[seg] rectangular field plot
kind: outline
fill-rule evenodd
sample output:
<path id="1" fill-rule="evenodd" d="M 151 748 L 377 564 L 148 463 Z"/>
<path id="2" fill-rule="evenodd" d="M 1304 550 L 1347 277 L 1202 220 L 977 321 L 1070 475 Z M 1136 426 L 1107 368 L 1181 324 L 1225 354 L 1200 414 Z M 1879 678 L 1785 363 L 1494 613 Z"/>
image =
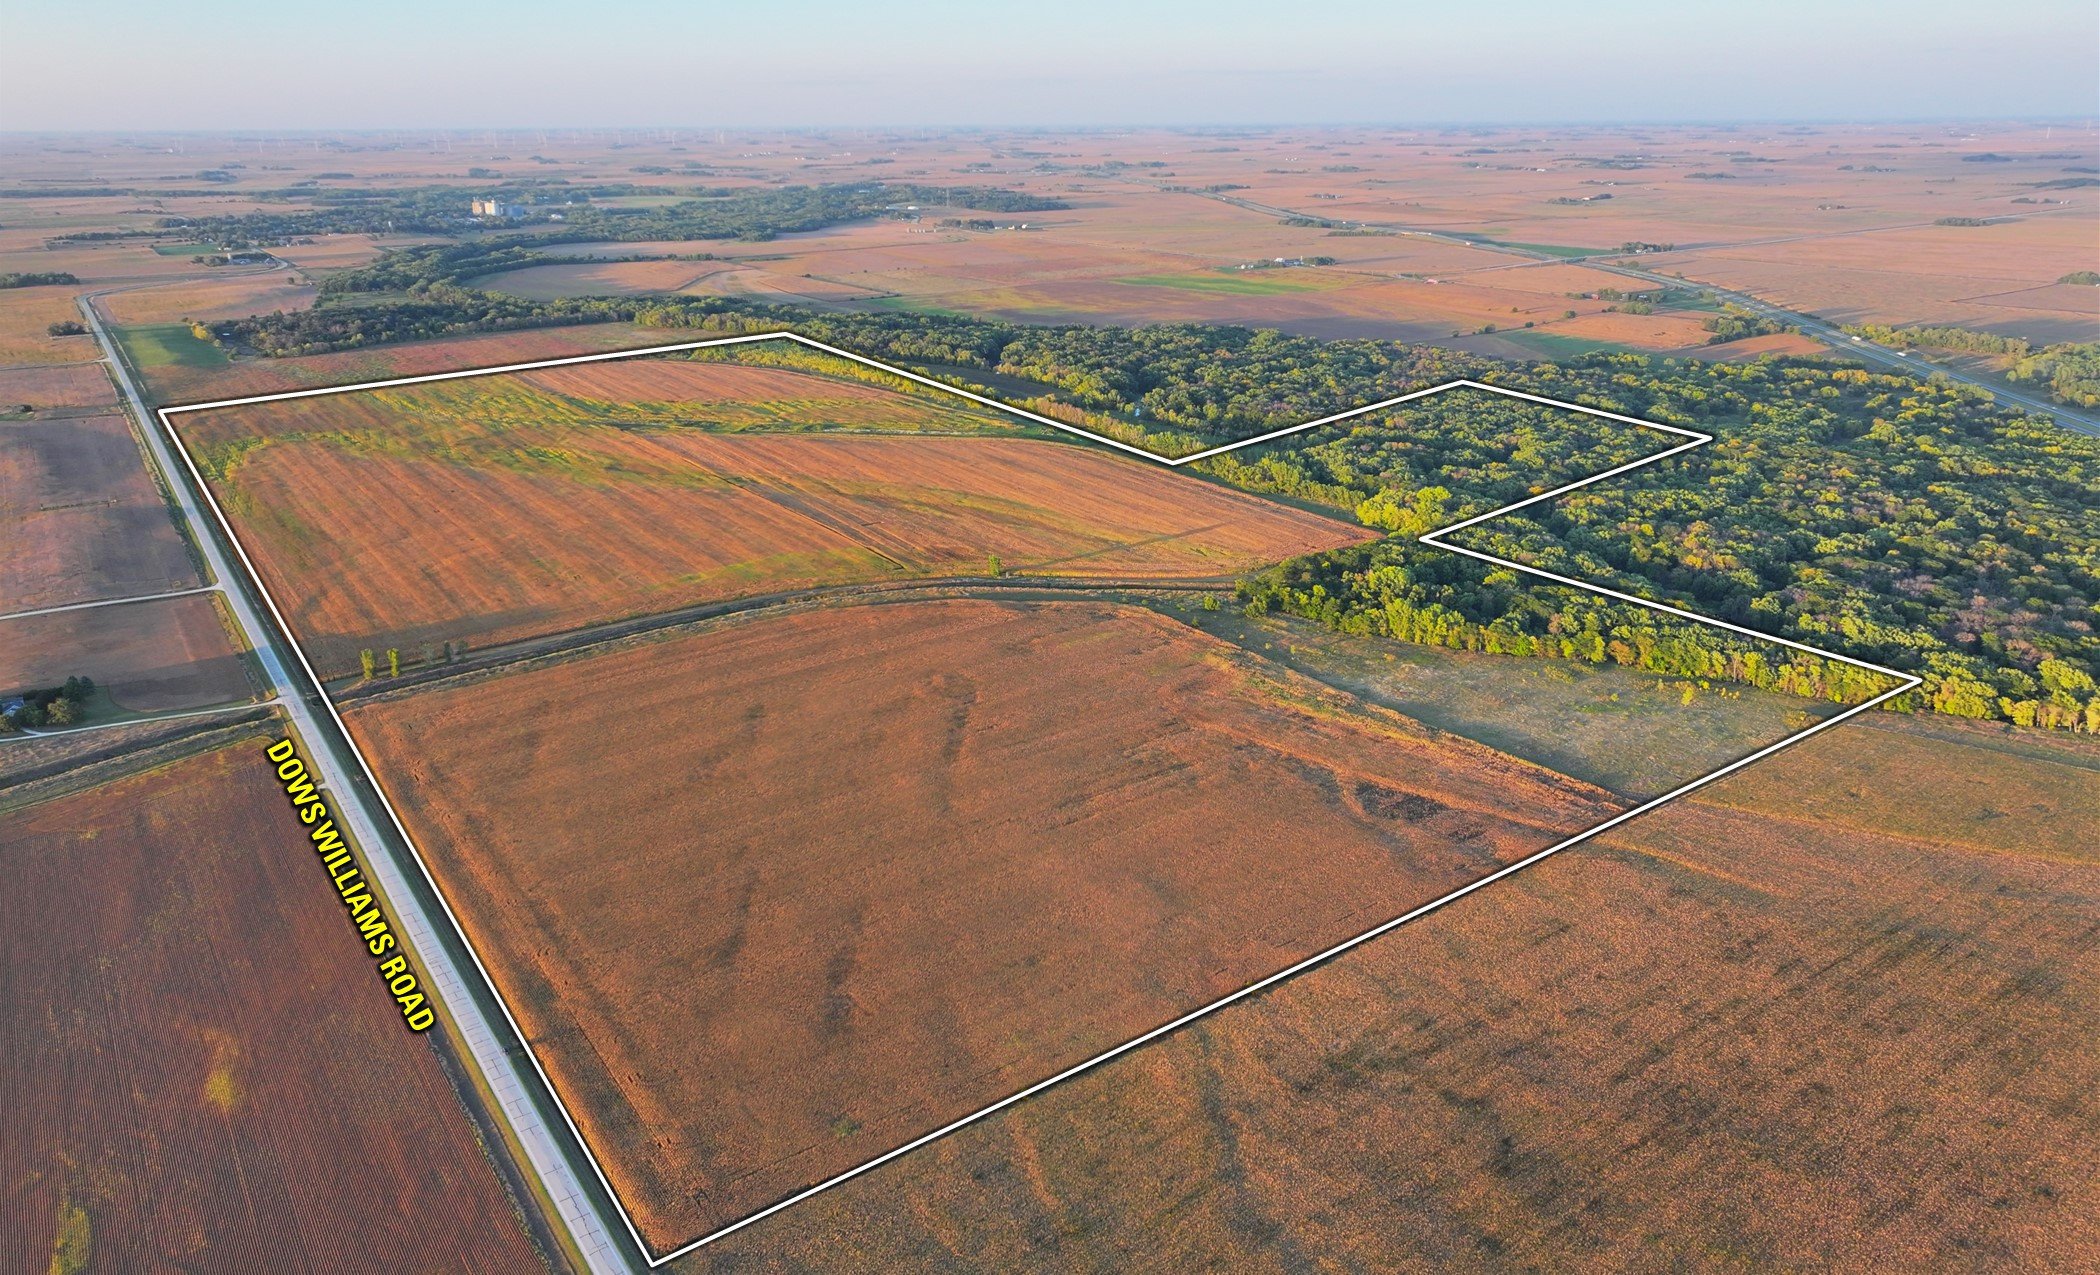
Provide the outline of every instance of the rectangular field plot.
<path id="1" fill-rule="evenodd" d="M 1096 1071 L 718 1244 L 686 1269 L 1273 1271 L 1279 1231 L 1302 1270 L 1708 1270 L 1723 1251 L 1758 1269 L 1967 1269 L 1982 1250 L 2006 1270 L 2083 1270 L 2100 1242 L 2100 1217 L 2084 1187 L 2100 1132 L 2100 958 L 2092 920 L 2100 910 L 2100 744 L 2072 737 L 1871 714 L 1448 909 L 1113 1066 Z M 1453 1262 L 1489 1235 L 1499 1244 L 1493 1261 Z"/>
<path id="2" fill-rule="evenodd" d="M 0 1269 L 10 1271 L 429 1270 L 514 1273 L 545 1269 L 432 1047 L 406 1031 L 305 843 L 305 833 L 267 766 L 261 736 L 0 816 L 0 962 L 10 991 L 0 1009 L 8 1117 L 0 1122 Z"/>
<path id="3" fill-rule="evenodd" d="M 176 711 L 247 701 L 255 695 L 247 657 L 234 643 L 214 594 L 193 594 L 0 620 L 0 693 L 59 685 L 71 676 L 90 676 L 117 712 L 136 713 Z"/>
<path id="4" fill-rule="evenodd" d="M 197 571 L 125 419 L 117 414 L 0 423 L 0 539 L 9 547 L 0 556 L 0 613 L 177 589 L 200 583 Z M 99 366 L 87 369 L 102 378 Z"/>
<path id="5" fill-rule="evenodd" d="M 1605 817 L 1615 808 L 1605 793 L 1377 710 L 1157 613 L 1108 603 L 964 599 L 842 606 L 732 622 L 355 704 L 347 720 L 642 1235 L 661 1252 L 869 1159 Z"/>
<path id="6" fill-rule="evenodd" d="M 92 362 L 65 365 L 0 369 L 0 412 L 13 412 L 25 408 L 35 411 L 47 411 L 52 409 L 112 405 L 116 402 L 115 389 L 101 365 Z"/>
<path id="7" fill-rule="evenodd" d="M 360 650 L 469 642 L 477 648 L 698 604 L 797 589 L 988 574 L 993 571 L 1129 579 L 1220 579 L 1269 562 L 1366 538 L 1363 529 L 1087 448 L 1012 436 L 1017 422 L 957 400 L 793 368 L 655 360 L 580 366 L 224 409 L 184 418 L 184 435 L 314 662 L 327 677 L 355 671 Z"/>

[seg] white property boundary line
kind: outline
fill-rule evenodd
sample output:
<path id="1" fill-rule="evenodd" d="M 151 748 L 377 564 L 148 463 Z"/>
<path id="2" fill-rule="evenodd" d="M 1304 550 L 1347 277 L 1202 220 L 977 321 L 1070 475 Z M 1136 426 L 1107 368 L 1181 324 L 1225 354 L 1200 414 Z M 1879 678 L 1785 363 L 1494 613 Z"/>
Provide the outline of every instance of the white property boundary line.
<path id="1" fill-rule="evenodd" d="M 1237 1003 L 1250 998 L 1406 924 L 1922 685 L 1916 676 L 1446 542 L 1441 537 L 1708 444 L 1707 434 L 1465 379 L 1460 379 L 1170 460 L 1122 441 L 1006 404 L 785 330 L 160 408 L 156 413 L 228 539 L 370 784 L 481 977 L 649 1267 L 659 1267 Z M 1352 937 L 882 1154 L 656 1257 L 640 1234 L 423 857 L 422 852 L 338 710 L 172 421 L 174 416 L 192 412 L 769 341 L 786 340 L 1171 468 L 1386 409 L 1454 389 L 1470 388 L 1671 435 L 1685 440 L 1661 451 L 1421 535 L 1420 542 L 1542 579 L 1890 677 L 1896 687 Z"/>

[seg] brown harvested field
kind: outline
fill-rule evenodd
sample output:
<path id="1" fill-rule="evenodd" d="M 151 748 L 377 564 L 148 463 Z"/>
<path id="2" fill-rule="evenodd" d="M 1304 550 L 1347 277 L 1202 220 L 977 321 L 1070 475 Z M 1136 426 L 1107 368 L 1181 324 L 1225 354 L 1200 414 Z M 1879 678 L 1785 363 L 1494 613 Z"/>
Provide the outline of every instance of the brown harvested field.
<path id="1" fill-rule="evenodd" d="M 1704 360 L 1726 362 L 1748 361 L 1767 356 L 1801 357 L 1844 357 L 1831 347 L 1811 337 L 1797 333 L 1780 333 L 1766 336 L 1745 338 L 1712 346 L 1702 346 L 1689 352 Z"/>
<path id="2" fill-rule="evenodd" d="M 1031 321 L 1252 323 L 1320 336 L 1365 335 L 1425 339 L 1448 336 L 1452 328 L 1557 316 L 1570 305 L 1596 311 L 1601 302 L 1569 302 L 1562 292 L 1595 290 L 1625 280 L 1572 264 L 1511 270 L 1508 257 L 1444 241 L 1404 236 L 1336 237 L 1321 229 L 1285 226 L 1239 208 L 1185 193 L 1089 192 L 1034 232 L 972 233 L 886 221 L 786 236 L 757 253 L 712 241 L 564 246 L 566 252 L 719 252 L 723 260 L 659 260 L 539 266 L 492 276 L 485 286 L 529 297 L 648 292 L 799 298 L 829 305 L 894 295 L 904 307 L 933 307 Z M 1334 256 L 1335 267 L 1264 273 L 1268 289 L 1240 294 L 1221 288 L 1216 270 L 1276 256 Z M 1477 284 L 1438 287 L 1422 277 L 1477 272 Z M 1182 279 L 1192 286 L 1132 283 L 1132 279 Z"/>
<path id="3" fill-rule="evenodd" d="M 1608 313 L 1581 315 L 1574 319 L 1541 325 L 1540 330 L 1563 336 L 1583 338 L 1651 350 L 1673 350 L 1688 347 L 1702 347 L 1709 333 L 1703 329 L 1703 316 L 1678 312 L 1648 314 Z"/>
<path id="4" fill-rule="evenodd" d="M 725 411 L 748 405 L 772 405 L 775 414 L 788 418 L 799 409 L 815 421 L 835 420 L 872 429 L 924 426 L 930 416 L 960 413 L 983 427 L 1013 427 L 1020 422 L 953 397 L 900 392 L 884 385 L 753 363 L 644 358 L 526 371 L 505 379 L 600 409 L 633 411 L 640 404 L 705 404 Z"/>
<path id="5" fill-rule="evenodd" d="M 840 608 L 724 627 L 352 709 L 349 718 L 598 1155 L 652 1243 L 666 1248 L 879 1153 L 1602 818 L 1611 808 L 1602 792 L 1367 707 L 1152 612 L 1102 603 L 941 601 Z M 619 744 L 608 747 L 604 725 L 582 702 L 620 704 Z"/>
<path id="6" fill-rule="evenodd" d="M 0 411 L 12 411 L 22 404 L 39 411 L 55 408 L 95 406 L 115 403 L 115 389 L 99 362 L 63 365 L 0 369 Z"/>
<path id="7" fill-rule="evenodd" d="M 2041 340 L 2092 340 L 2100 330 L 2100 292 L 2051 293 L 2058 276 L 2092 266 L 2097 209 L 2090 189 L 2054 186 L 2094 165 L 2089 129 L 2067 142 L 2060 125 L 1834 125 L 1779 129 L 1702 126 L 1307 129 L 1255 130 L 1222 145 L 1171 131 L 1009 133 L 884 138 L 887 179 L 964 187 L 996 184 L 1059 199 L 1068 207 L 1027 217 L 1028 232 L 977 232 L 938 223 L 955 209 L 929 209 L 922 223 L 883 218 L 755 244 L 718 240 L 562 244 L 563 255 L 712 254 L 716 260 L 557 264 L 490 277 L 483 284 L 535 296 L 674 291 L 805 300 L 817 306 L 923 307 L 1026 319 L 1231 320 L 1309 333 L 1450 341 L 1453 334 L 1602 309 L 1579 296 L 1615 281 L 1578 264 L 1523 265 L 1495 244 L 1568 255 L 1639 242 L 1677 245 L 1642 262 L 1854 321 L 1972 323 Z M 264 184 L 303 174 L 324 190 L 458 182 L 460 155 L 408 140 L 380 166 L 366 156 L 281 154 L 219 195 L 0 200 L 0 269 L 70 269 L 95 285 L 201 274 L 200 268 L 135 241 L 47 244 L 59 231 L 150 230 L 166 215 L 209 217 L 260 208 Z M 666 170 L 652 179 L 697 196 L 712 188 L 868 180 L 858 161 L 801 153 L 806 138 L 758 131 L 643 145 L 575 139 L 534 162 L 537 176 L 586 184 L 632 180 L 635 161 Z M 1313 254 L 1333 258 L 1349 286 L 1289 295 L 1219 297 L 1117 280 Z M 0 155 L 28 180 L 133 182 L 148 188 L 193 177 L 192 155 L 149 157 L 97 142 L 87 161 L 0 142 Z M 336 235 L 285 248 L 282 255 L 318 272 L 370 261 L 379 244 L 366 235 Z M 211 382 L 258 391 L 281 370 L 239 366 L 215 372 L 158 372 L 174 399 L 211 397 Z M 1014 165 L 1018 150 L 1048 150 L 1059 157 L 1040 171 Z M 515 172 L 514 156 L 484 147 L 479 165 Z M 1992 219 L 1989 227 L 1935 227 L 1943 216 Z M 199 140 L 232 162 L 239 145 Z"/>
<path id="8" fill-rule="evenodd" d="M 55 686 L 76 675 L 91 677 L 118 709 L 136 713 L 173 711 L 246 701 L 255 696 L 244 655 L 234 645 L 214 594 L 189 595 L 0 620 L 0 692 Z"/>
<path id="9" fill-rule="evenodd" d="M 271 248 L 271 255 L 300 267 L 317 271 L 332 271 L 352 268 L 368 264 L 389 250 L 433 241 L 423 236 L 377 236 L 358 234 L 338 234 L 313 237 L 311 241 Z"/>
<path id="10" fill-rule="evenodd" d="M 2100 340 L 2100 288 L 2057 285 L 2054 280 L 2073 269 L 2093 267 L 2094 224 L 2090 216 L 2056 214 L 1981 226 L 1905 226 L 1865 235 L 1830 236 L 1691 251 L 1660 258 L 1657 267 L 1741 290 L 1836 321 L 1964 326 L 2022 337 L 2038 344 Z"/>
<path id="11" fill-rule="evenodd" d="M 292 272 L 271 270 L 211 274 L 202 279 L 115 293 L 101 300 L 102 312 L 121 326 L 188 320 L 210 322 L 278 311 L 293 311 L 311 307 L 317 292 Z"/>
<path id="12" fill-rule="evenodd" d="M 619 295 L 681 292 L 730 268 L 720 261 L 648 260 L 642 261 L 561 264 L 530 267 L 493 276 L 484 285 L 495 291 L 540 300 L 581 295 Z"/>
<path id="13" fill-rule="evenodd" d="M 94 359 L 100 352 L 91 336 L 52 337 L 46 330 L 51 323 L 80 320 L 81 316 L 75 300 L 76 286 L 41 286 L 0 290 L 0 366 L 67 364 Z"/>
<path id="14" fill-rule="evenodd" d="M 2100 751 L 2043 735 L 1877 719 L 1843 727 L 1437 913 L 1303 978 L 681 1260 L 683 1272 L 850 1270 L 1860 1270 L 2089 1270 L 2100 1251 L 2100 1195 L 2089 1168 L 2100 1137 L 2100 942 Z"/>
<path id="15" fill-rule="evenodd" d="M 430 1045 L 407 1033 L 261 754 L 263 737 L 0 816 L 0 960 L 10 992 L 0 1003 L 8 1118 L 0 1124 L 0 1267 L 10 1271 L 365 1270 L 527 1271 L 545 1267 Z"/>
<path id="16" fill-rule="evenodd" d="M 521 296 L 543 297 L 683 291 L 702 278 L 734 268 L 720 261 L 653 260 L 628 262 L 580 263 L 535 267 L 503 274 L 493 288 Z"/>
<path id="17" fill-rule="evenodd" d="M 9 550 L 0 556 L 0 614 L 83 601 L 167 591 L 199 584 L 197 571 L 124 417 L 112 415 L 0 423 L 0 523 Z"/>
<path id="18" fill-rule="evenodd" d="M 477 335 L 286 359 L 243 359 L 229 366 L 195 367 L 170 364 L 143 370 L 154 400 L 166 404 L 179 404 L 405 377 L 671 343 L 676 334 L 616 323 Z M 80 348 L 91 356 L 92 341 Z"/>
<path id="19" fill-rule="evenodd" d="M 986 573 L 991 554 L 1011 573 L 1129 579 L 1222 578 L 1274 561 L 1368 538 L 1366 530 L 1090 448 L 1028 439 L 929 434 L 912 438 L 622 427 L 622 419 L 719 422 L 733 428 L 842 423 L 883 429 L 980 427 L 981 417 L 852 382 L 767 368 L 621 364 L 533 373 L 524 383 L 470 382 L 202 413 L 182 420 L 309 652 L 327 673 L 352 671 L 363 647 L 403 649 L 464 639 L 481 646 L 690 605 L 787 589 Z M 721 399 L 718 406 L 597 402 L 554 395 L 556 389 L 698 395 L 765 391 L 764 399 Z"/>
<path id="20" fill-rule="evenodd" d="M 69 791 L 85 782 L 79 771 L 105 762 L 134 768 L 145 763 L 136 754 L 189 751 L 205 745 L 195 742 L 210 733 L 243 730 L 243 723 L 262 719 L 273 710 L 256 705 L 251 715 L 231 711 L 203 716 L 149 717 L 90 730 L 10 737 L 0 744 L 0 807 L 25 804 L 36 799 L 32 792 L 65 785 Z"/>

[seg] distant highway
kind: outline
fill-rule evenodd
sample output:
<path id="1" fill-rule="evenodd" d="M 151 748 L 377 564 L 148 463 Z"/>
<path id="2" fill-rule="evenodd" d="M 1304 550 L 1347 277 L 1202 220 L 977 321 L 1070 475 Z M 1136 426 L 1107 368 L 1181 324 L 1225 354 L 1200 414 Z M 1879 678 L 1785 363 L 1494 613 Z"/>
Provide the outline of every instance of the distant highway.
<path id="1" fill-rule="evenodd" d="M 1790 310 L 1748 294 L 1694 279 L 1671 276 L 1616 263 L 1625 253 L 1562 256 L 1509 246 L 1460 233 L 1391 223 L 1338 218 L 1322 212 L 1287 209 L 1220 193 L 1185 190 L 1176 193 L 1194 194 L 1267 215 L 1354 224 L 1420 238 L 1427 238 L 1522 259 L 1525 264 L 1579 264 L 1648 283 L 1678 288 L 1697 287 L 1718 299 L 1799 329 L 1802 333 L 1870 363 L 1922 375 L 1938 374 L 1981 389 L 2004 402 L 2053 418 L 2063 427 L 2081 433 L 2100 437 L 2100 421 L 2041 397 L 1985 379 L 1957 368 L 1941 365 L 1871 342 L 1854 339 L 1823 318 Z M 1871 233 L 1860 229 L 1846 234 Z"/>
<path id="2" fill-rule="evenodd" d="M 410 939 L 414 954 L 457 1029 L 466 1057 L 480 1071 L 525 1156 L 591 1272 L 626 1273 L 635 1268 L 623 1249 L 609 1238 L 614 1232 L 534 1099 L 537 1083 L 525 1070 L 507 1032 L 494 1023 L 476 992 L 481 976 L 460 966 L 445 938 L 449 922 L 431 915 L 414 883 L 418 871 L 399 857 L 372 808 L 374 796 L 361 780 L 332 718 L 321 709 L 317 689 L 286 660 L 276 628 L 243 584 L 249 577 L 223 540 L 215 518 L 206 509 L 191 472 L 174 451 L 108 331 L 96 301 L 111 290 L 81 296 L 81 309 L 140 428 L 177 510 L 208 565 L 211 576 L 268 679 L 273 702 L 286 712 L 306 746 L 307 761 L 332 796 L 337 815 L 348 828 Z"/>
<path id="3" fill-rule="evenodd" d="M 1905 354 L 1873 342 L 1853 338 L 1828 321 L 1804 313 L 1791 311 L 1749 295 L 1700 282 L 1585 258 L 1587 265 L 1631 278 L 1672 287 L 1696 286 L 1713 294 L 1718 299 L 1801 329 L 1803 333 L 1864 360 L 1896 370 L 1926 375 L 1939 374 L 1982 389 L 2001 400 L 2054 419 L 2067 429 L 2100 437 L 2100 422 L 2036 395 L 1991 382 L 1964 371 Z"/>

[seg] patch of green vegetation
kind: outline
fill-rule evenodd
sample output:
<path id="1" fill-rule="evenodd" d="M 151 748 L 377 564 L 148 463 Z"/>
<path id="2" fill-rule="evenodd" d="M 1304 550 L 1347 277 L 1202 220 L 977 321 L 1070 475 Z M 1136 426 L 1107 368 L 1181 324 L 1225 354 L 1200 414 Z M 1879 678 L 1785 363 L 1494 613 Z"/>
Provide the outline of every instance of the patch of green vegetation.
<path id="1" fill-rule="evenodd" d="M 1606 255 L 1608 250 L 1595 248 L 1498 240 L 1480 237 L 1476 242 L 1493 246 L 1534 252 L 1556 257 L 1570 258 Z"/>
<path id="2" fill-rule="evenodd" d="M 1636 354 L 1643 353 L 1620 343 L 1576 335 L 1529 329 L 1504 329 L 1492 334 L 1547 359 L 1575 356 L 1598 352 Z"/>
<path id="3" fill-rule="evenodd" d="M 1719 313 L 1724 310 L 1724 303 L 1707 291 L 1666 288 L 1648 295 L 1650 300 L 1661 309 L 1668 311 Z"/>
<path id="4" fill-rule="evenodd" d="M 1188 273 L 1128 276 L 1113 281 L 1133 286 L 1170 288 L 1218 295 L 1265 296 L 1321 290 L 1330 286 L 1315 276 L 1292 269 L 1279 269 L 1253 271 L 1226 270 Z"/>
<path id="5" fill-rule="evenodd" d="M 1733 304 L 1727 304 L 1717 313 L 1703 322 L 1702 327 L 1711 334 L 1704 344 L 1717 345 L 1738 340 L 1798 331 L 1794 328 L 1775 319 Z"/>
<path id="6" fill-rule="evenodd" d="M 611 197 L 595 201 L 595 206 L 602 208 L 638 208 L 657 209 L 673 207 L 686 201 L 687 196 L 683 194 L 664 195 L 628 195 Z"/>
<path id="7" fill-rule="evenodd" d="M 0 715 L 0 736 L 30 729 L 65 729 L 108 716 L 94 710 L 110 706 L 105 689 L 97 686 L 91 677 L 72 676 L 62 686 L 28 691 L 7 697 L 12 707 Z"/>
<path id="8" fill-rule="evenodd" d="M 1802 701 L 1714 684 L 1646 675 L 1612 665 L 1594 666 L 1555 661 L 1519 661 L 1416 644 L 1387 643 L 1344 634 L 1292 616 L 1248 617 L 1234 607 L 1206 612 L 1182 600 L 1143 603 L 1314 680 L 1437 730 L 1447 731 L 1635 799 L 1654 795 L 1836 711 L 1819 704 L 1799 726 L 1790 720 Z"/>
<path id="9" fill-rule="evenodd" d="M 866 299 L 858 304 L 872 311 L 958 318 L 968 317 L 961 311 L 940 305 L 926 299 L 903 295 L 890 295 Z"/>
<path id="10" fill-rule="evenodd" d="M 220 367 L 229 361 L 224 352 L 213 342 L 199 338 L 187 323 L 165 323 L 118 328 L 118 339 L 133 364 L 141 369 L 175 366 L 190 367 Z"/>
<path id="11" fill-rule="evenodd" d="M 2100 343 L 2054 345 L 2023 358 L 2008 371 L 2008 379 L 2017 382 L 2045 382 L 2056 401 L 2090 409 L 2100 406 Z"/>
<path id="12" fill-rule="evenodd" d="M 209 243 L 157 243 L 151 246 L 157 255 L 172 257 L 186 257 L 217 254 L 222 251 Z"/>
<path id="13" fill-rule="evenodd" d="M 87 1210 L 63 1198 L 60 1204 L 49 1269 L 50 1275 L 75 1275 L 87 1269 L 92 1248 L 91 1222 Z"/>

